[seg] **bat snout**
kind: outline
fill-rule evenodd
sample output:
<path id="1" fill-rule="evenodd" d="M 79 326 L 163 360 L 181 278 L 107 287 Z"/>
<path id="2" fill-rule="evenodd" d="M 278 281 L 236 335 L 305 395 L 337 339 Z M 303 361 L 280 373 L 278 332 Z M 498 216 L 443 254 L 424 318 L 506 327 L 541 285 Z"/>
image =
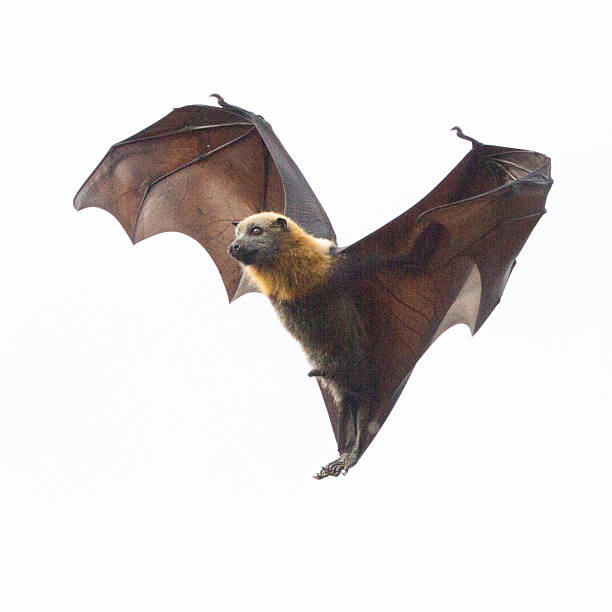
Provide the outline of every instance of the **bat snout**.
<path id="1" fill-rule="evenodd" d="M 228 249 L 228 253 L 233 257 L 242 263 L 246 265 L 253 263 L 254 259 L 258 252 L 258 250 L 249 247 L 236 240 L 229 245 Z"/>

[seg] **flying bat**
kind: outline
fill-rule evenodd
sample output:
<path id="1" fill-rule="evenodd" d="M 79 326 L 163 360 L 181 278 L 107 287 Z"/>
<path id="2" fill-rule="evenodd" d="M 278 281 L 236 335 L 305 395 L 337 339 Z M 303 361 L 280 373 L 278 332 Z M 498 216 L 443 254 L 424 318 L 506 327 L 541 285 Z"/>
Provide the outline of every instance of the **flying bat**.
<path id="1" fill-rule="evenodd" d="M 458 136 L 471 142 L 472 149 L 428 195 L 395 219 L 348 247 L 338 247 L 335 232 L 315 193 L 264 118 L 228 103 L 215 94 L 220 107 L 194 105 L 178 108 L 146 129 L 114 145 L 75 196 L 74 208 L 99 207 L 115 215 L 134 243 L 163 232 L 178 231 L 193 237 L 207 250 L 221 274 L 230 302 L 249 292 L 261 292 L 269 298 L 284 325 L 302 346 L 322 393 L 337 443 L 338 456 L 314 476 L 318 479 L 345 473 L 356 464 L 385 422 L 420 357 L 441 333 L 457 323 L 467 324 L 474 335 L 498 304 L 518 254 L 545 210 L 545 201 L 552 183 L 549 157 L 533 151 L 482 144 L 455 127 Z"/>

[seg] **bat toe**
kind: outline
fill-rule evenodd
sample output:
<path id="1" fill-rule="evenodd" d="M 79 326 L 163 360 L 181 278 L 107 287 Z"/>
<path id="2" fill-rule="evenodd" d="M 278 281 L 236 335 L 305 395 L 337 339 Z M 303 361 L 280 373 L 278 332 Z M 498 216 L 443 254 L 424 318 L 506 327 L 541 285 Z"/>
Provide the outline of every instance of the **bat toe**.
<path id="1" fill-rule="evenodd" d="M 322 467 L 320 471 L 314 476 L 315 479 L 320 480 L 330 476 L 337 477 L 341 474 L 346 475 L 349 469 L 354 466 L 357 461 L 357 456 L 353 453 L 342 453 L 337 459 Z"/>

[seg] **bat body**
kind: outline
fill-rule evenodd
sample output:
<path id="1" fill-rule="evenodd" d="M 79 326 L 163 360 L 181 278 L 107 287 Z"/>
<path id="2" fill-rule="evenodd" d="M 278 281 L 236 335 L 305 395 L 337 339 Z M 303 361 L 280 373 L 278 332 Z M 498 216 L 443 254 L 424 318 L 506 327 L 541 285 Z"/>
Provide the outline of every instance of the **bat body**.
<path id="1" fill-rule="evenodd" d="M 331 241 L 318 239 L 308 234 L 293 221 L 277 214 L 261 213 L 248 217 L 236 226 L 236 238 L 229 247 L 229 253 L 244 265 L 248 276 L 261 292 L 269 297 L 281 321 L 287 329 L 301 344 L 312 368 L 310 375 L 318 377 L 324 388 L 332 395 L 338 414 L 337 427 L 346 431 L 347 446 L 341 450 L 339 459 L 326 466 L 317 476 L 337 475 L 356 463 L 364 439 L 363 431 L 367 423 L 368 409 L 375 395 L 376 384 L 369 358 L 371 347 L 364 323 L 352 297 L 350 281 L 363 272 L 363 266 L 350 267 L 351 263 L 339 254 Z"/>
<path id="2" fill-rule="evenodd" d="M 484 145 L 458 131 L 458 135 L 472 142 L 472 150 L 431 193 L 394 220 L 349 247 L 339 248 L 328 217 L 298 168 L 264 119 L 218 98 L 222 107 L 194 106 L 181 108 L 134 136 L 114 145 L 77 194 L 74 207 L 98 206 L 114 214 L 135 242 L 164 231 L 180 231 L 194 237 L 207 249 L 221 273 L 230 301 L 252 290 L 267 295 L 285 327 L 302 345 L 322 392 L 338 445 L 339 456 L 316 475 L 318 479 L 345 473 L 359 460 L 391 411 L 419 358 L 439 335 L 456 323 L 466 323 L 475 334 L 499 301 L 518 254 L 541 215 L 551 183 L 550 161 L 545 155 L 524 150 Z"/>

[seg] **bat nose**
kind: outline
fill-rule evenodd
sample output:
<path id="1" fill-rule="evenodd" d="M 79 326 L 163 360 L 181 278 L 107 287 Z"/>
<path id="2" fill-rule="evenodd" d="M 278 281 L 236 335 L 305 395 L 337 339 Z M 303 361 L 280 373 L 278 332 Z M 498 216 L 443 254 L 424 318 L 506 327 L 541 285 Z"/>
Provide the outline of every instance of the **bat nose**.
<path id="1" fill-rule="evenodd" d="M 229 247 L 228 250 L 229 254 L 233 255 L 234 254 L 240 249 L 240 244 L 235 242 L 232 242 Z"/>

